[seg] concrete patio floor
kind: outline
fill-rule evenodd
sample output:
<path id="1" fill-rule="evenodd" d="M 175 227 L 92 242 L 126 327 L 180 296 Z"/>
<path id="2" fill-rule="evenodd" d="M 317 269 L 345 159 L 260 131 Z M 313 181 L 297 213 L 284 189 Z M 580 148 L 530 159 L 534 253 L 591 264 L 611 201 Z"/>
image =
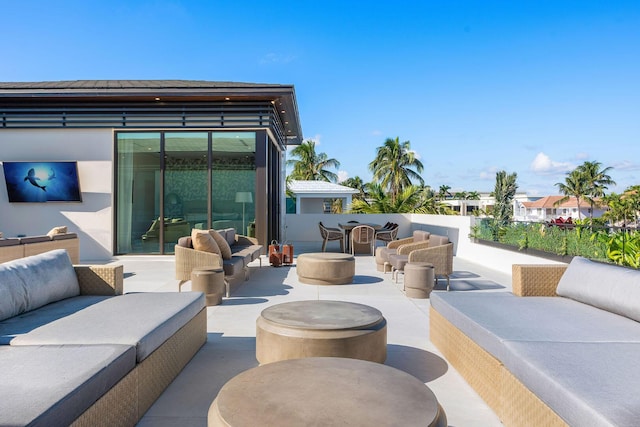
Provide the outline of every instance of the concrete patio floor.
<path id="1" fill-rule="evenodd" d="M 385 364 L 413 375 L 432 389 L 446 413 L 450 426 L 498 426 L 502 425 L 494 413 L 447 362 L 429 340 L 429 299 L 409 299 L 402 292 L 402 277 L 397 285 L 391 279 L 391 275 L 376 271 L 374 258 L 360 254 L 356 258 L 356 274 L 353 284 L 336 286 L 319 286 L 298 283 L 295 266 L 270 267 L 264 256 L 262 268 L 257 260 L 251 264 L 251 277 L 219 306 L 208 307 L 208 341 L 140 421 L 139 426 L 207 426 L 207 410 L 221 387 L 234 376 L 248 369 L 258 366 L 255 356 L 255 321 L 263 309 L 278 303 L 299 300 L 337 300 L 355 302 L 372 306 L 380 310 L 387 320 L 388 356 Z M 116 261 L 124 265 L 125 276 L 124 285 L 125 292 L 177 292 L 173 256 L 123 256 Z M 511 277 L 465 260 L 454 258 L 455 272 L 451 280 L 451 292 L 511 291 Z M 295 244 L 296 254 L 319 251 L 319 244 Z M 445 292 L 445 280 L 440 280 L 440 286 L 433 292 Z M 188 282 L 182 290 L 188 290 L 190 286 Z"/>

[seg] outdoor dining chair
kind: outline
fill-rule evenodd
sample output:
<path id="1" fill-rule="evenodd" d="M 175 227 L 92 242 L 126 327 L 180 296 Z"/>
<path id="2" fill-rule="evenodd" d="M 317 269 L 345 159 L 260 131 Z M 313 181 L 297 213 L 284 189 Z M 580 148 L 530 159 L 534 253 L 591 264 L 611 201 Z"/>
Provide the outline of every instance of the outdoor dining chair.
<path id="1" fill-rule="evenodd" d="M 327 241 L 333 241 L 337 240 L 340 242 L 340 246 L 341 252 L 344 252 L 344 235 L 343 231 L 337 228 L 328 227 L 324 226 L 320 220 L 319 225 L 320 233 L 323 240 L 322 245 L 322 252 L 325 252 L 326 248 Z"/>
<path id="2" fill-rule="evenodd" d="M 399 228 L 398 224 L 389 223 L 381 229 L 376 231 L 375 236 L 376 241 L 379 240 L 385 244 L 392 241 L 396 240 Z"/>
<path id="3" fill-rule="evenodd" d="M 368 225 L 360 225 L 353 228 L 350 234 L 351 241 L 350 242 L 351 251 L 352 255 L 355 254 L 355 245 L 369 245 L 371 254 L 372 255 L 374 254 L 375 234 L 375 229 Z"/>

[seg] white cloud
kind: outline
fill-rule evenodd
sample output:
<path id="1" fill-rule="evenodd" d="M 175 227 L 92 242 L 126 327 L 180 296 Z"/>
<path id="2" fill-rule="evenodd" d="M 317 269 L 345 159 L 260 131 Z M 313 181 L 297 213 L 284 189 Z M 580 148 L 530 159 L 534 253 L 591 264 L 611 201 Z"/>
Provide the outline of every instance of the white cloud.
<path id="1" fill-rule="evenodd" d="M 499 168 L 495 167 L 491 167 L 481 172 L 480 171 L 479 178 L 482 180 L 495 180 L 496 174 Z"/>
<path id="2" fill-rule="evenodd" d="M 310 140 L 314 141 L 316 146 L 322 145 L 321 144 L 321 134 L 317 134 L 315 135 L 310 137 L 306 137 L 305 136 L 304 141 Z"/>
<path id="3" fill-rule="evenodd" d="M 640 165 L 637 164 L 627 160 L 625 160 L 613 165 L 614 170 L 634 171 L 639 170 L 640 170 Z"/>
<path id="4" fill-rule="evenodd" d="M 349 178 L 349 173 L 346 171 L 340 170 L 337 172 L 338 178 L 338 183 L 340 183 L 344 181 Z"/>
<path id="5" fill-rule="evenodd" d="M 417 160 L 420 160 L 421 159 L 421 155 L 415 150 L 409 150 L 409 152 L 412 152 Z"/>
<path id="6" fill-rule="evenodd" d="M 553 161 L 549 156 L 542 152 L 539 152 L 536 156 L 532 162 L 530 168 L 534 173 L 544 175 L 553 174 L 561 172 L 567 172 L 574 169 L 574 165 L 568 162 L 561 162 Z"/>
<path id="7" fill-rule="evenodd" d="M 584 152 L 583 152 L 576 154 L 576 159 L 581 160 L 585 160 L 589 158 L 589 154 Z"/>

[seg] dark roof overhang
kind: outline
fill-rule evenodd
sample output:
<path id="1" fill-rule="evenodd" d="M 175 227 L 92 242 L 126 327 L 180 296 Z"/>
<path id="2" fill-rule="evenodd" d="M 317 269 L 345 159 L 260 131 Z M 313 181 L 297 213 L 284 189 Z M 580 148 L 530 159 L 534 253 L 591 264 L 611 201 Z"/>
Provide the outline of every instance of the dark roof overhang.
<path id="1" fill-rule="evenodd" d="M 69 81 L 24 82 L 0 82 L 0 105 L 22 105 L 36 102 L 42 104 L 67 104 L 72 105 L 83 104 L 120 103 L 124 105 L 131 103 L 153 103 L 160 102 L 169 103 L 208 102 L 225 103 L 223 102 L 267 101 L 272 103 L 283 125 L 288 144 L 294 145 L 302 143 L 302 134 L 294 87 L 293 85 L 182 80 L 75 80 Z"/>

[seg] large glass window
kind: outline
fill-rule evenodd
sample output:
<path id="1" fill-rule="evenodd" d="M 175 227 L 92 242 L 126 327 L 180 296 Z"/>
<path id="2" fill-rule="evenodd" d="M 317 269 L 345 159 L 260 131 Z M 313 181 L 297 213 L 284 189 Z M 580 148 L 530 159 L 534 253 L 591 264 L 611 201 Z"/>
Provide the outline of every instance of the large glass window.
<path id="1" fill-rule="evenodd" d="M 116 189 L 117 193 L 116 234 L 116 253 L 173 253 L 175 244 L 180 237 L 190 235 L 191 228 L 213 229 L 235 228 L 238 234 L 255 235 L 256 132 L 117 132 L 116 137 L 117 156 Z"/>
<path id="2" fill-rule="evenodd" d="M 208 137 L 208 133 L 199 133 L 177 132 L 175 133 L 166 133 L 164 147 L 165 153 L 164 190 L 164 239 L 164 253 L 173 253 L 175 244 L 180 237 L 190 235 L 192 228 L 207 229 L 207 225 Z"/>
<path id="3" fill-rule="evenodd" d="M 252 235 L 255 225 L 255 173 L 256 165 L 255 161 L 256 139 L 254 132 L 212 132 L 213 139 L 212 152 L 213 156 L 212 175 L 212 228 L 216 229 L 229 228 L 235 228 L 239 234 Z"/>
<path id="4" fill-rule="evenodd" d="M 116 249 L 117 253 L 147 253 L 160 252 L 160 212 L 158 203 L 160 184 L 161 137 L 160 133 L 124 133 L 117 136 L 117 178 Z"/>

